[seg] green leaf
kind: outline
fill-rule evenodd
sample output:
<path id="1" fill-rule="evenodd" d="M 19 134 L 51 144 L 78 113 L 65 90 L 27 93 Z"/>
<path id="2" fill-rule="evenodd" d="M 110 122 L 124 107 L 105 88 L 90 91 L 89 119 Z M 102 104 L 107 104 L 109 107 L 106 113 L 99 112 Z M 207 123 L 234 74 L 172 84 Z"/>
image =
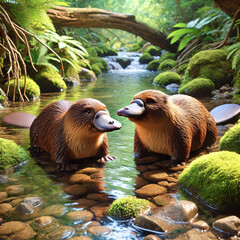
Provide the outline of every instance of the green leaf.
<path id="1" fill-rule="evenodd" d="M 173 26 L 174 27 L 183 28 L 187 28 L 187 24 L 185 23 L 178 23 Z"/>
<path id="2" fill-rule="evenodd" d="M 196 29 L 190 28 L 183 28 L 185 29 L 180 29 L 176 30 L 169 34 L 167 38 L 173 37 L 175 36 L 179 36 L 179 38 L 184 35 L 190 33 L 192 33 L 196 31 Z"/>
<path id="3" fill-rule="evenodd" d="M 184 37 L 181 41 L 178 48 L 178 51 L 181 51 L 188 43 L 192 38 L 192 36 L 190 35 L 188 35 Z"/>

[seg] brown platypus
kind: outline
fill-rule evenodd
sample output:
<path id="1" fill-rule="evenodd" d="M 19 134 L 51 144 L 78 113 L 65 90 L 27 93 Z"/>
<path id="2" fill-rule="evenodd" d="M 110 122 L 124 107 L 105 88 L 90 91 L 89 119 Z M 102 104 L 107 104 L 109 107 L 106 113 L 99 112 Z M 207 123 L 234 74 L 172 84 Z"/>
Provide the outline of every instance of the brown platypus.
<path id="1" fill-rule="evenodd" d="M 135 95 L 133 100 L 130 105 L 123 108 L 118 111 L 118 115 L 126 117 L 131 121 L 135 123 L 136 129 L 135 128 L 134 151 L 137 157 L 143 157 L 153 153 L 170 155 L 172 160 L 179 162 L 185 161 L 189 156 L 191 151 L 210 146 L 216 141 L 217 133 L 217 128 L 214 119 L 201 102 L 194 98 L 186 95 L 174 95 L 170 96 L 160 91 L 154 90 L 145 90 Z"/>

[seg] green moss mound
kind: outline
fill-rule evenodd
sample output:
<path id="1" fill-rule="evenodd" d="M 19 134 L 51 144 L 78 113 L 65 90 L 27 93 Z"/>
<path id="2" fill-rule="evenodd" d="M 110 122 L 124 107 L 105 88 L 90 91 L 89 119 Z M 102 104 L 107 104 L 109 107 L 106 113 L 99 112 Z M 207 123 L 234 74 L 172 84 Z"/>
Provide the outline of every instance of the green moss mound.
<path id="1" fill-rule="evenodd" d="M 0 139 L 0 171 L 3 172 L 7 170 L 17 166 L 23 162 L 29 159 L 29 155 L 28 154 L 22 147 L 18 145 L 13 141 L 7 139 L 1 138 Z"/>
<path id="2" fill-rule="evenodd" d="M 91 65 L 95 64 L 98 65 L 98 66 L 101 71 L 105 71 L 109 70 L 109 68 L 108 64 L 106 60 L 99 57 L 93 57 L 95 58 L 90 58 L 90 63 Z"/>
<path id="3" fill-rule="evenodd" d="M 135 217 L 141 212 L 150 208 L 150 202 L 144 199 L 140 199 L 135 197 L 136 196 L 128 196 L 130 197 L 125 197 L 118 199 L 114 201 L 109 209 L 107 215 L 115 219 L 122 220 L 130 219 Z"/>
<path id="4" fill-rule="evenodd" d="M 26 94 L 29 99 L 33 99 L 40 96 L 41 92 L 40 93 L 40 88 L 31 78 L 27 77 L 26 88 Z M 14 86 L 14 80 L 13 78 L 10 82 L 9 95 L 8 94 L 9 99 L 13 100 Z M 23 94 L 24 88 L 24 84 L 25 80 L 24 77 L 21 77 L 19 80 L 19 84 L 22 95 Z M 18 92 L 16 88 L 15 96 L 15 100 L 18 101 L 20 100 L 20 97 Z M 5 82 L 3 86 L 3 90 L 6 92 L 7 91 L 8 83 L 9 82 Z"/>
<path id="5" fill-rule="evenodd" d="M 156 60 L 151 60 L 153 61 L 149 62 L 147 66 L 147 70 L 153 71 L 157 71 L 158 68 L 160 63 L 160 59 L 154 59 Z"/>
<path id="6" fill-rule="evenodd" d="M 206 96 L 211 94 L 211 90 L 212 92 L 215 88 L 215 86 L 214 84 L 210 79 L 202 78 L 197 78 L 193 80 L 186 84 L 181 87 L 180 88 L 178 91 L 179 94 L 185 94 L 193 96 Z"/>
<path id="7" fill-rule="evenodd" d="M 178 74 L 183 75 L 184 75 L 186 68 L 187 70 L 188 64 L 189 63 L 185 63 L 181 65 L 176 69 L 178 70 L 176 70 Z"/>
<path id="8" fill-rule="evenodd" d="M 134 43 L 136 44 L 133 44 L 131 48 L 130 47 L 129 52 L 135 52 L 139 50 L 140 48 L 141 50 L 141 47 L 139 43 Z"/>
<path id="9" fill-rule="evenodd" d="M 0 103 L 3 103 L 6 97 L 6 95 L 4 91 L 0 88 Z"/>
<path id="10" fill-rule="evenodd" d="M 166 71 L 166 72 L 161 73 L 156 76 L 153 81 L 153 83 L 157 84 L 161 86 L 165 86 L 172 83 L 175 83 L 180 85 L 181 83 L 181 77 L 175 72 Z"/>
<path id="11" fill-rule="evenodd" d="M 240 155 L 236 153 L 227 151 L 223 151 L 219 152 L 216 152 L 201 156 L 192 162 L 179 176 L 179 183 L 181 188 L 185 189 L 196 196 L 201 200 L 207 204 L 220 210 L 225 210 L 235 208 L 240 210 Z"/>
<path id="12" fill-rule="evenodd" d="M 220 149 L 223 150 L 232 151 L 240 154 L 240 122 L 238 122 L 235 126 L 231 127 L 223 136 L 220 140 Z"/>
<path id="13" fill-rule="evenodd" d="M 65 90 L 67 87 L 65 83 L 62 79 L 61 75 L 51 67 L 49 66 L 40 66 L 39 68 L 39 72 L 33 77 L 34 81 L 40 86 L 41 92 L 57 92 Z"/>
<path id="14" fill-rule="evenodd" d="M 154 59 L 152 55 L 149 53 L 144 53 L 140 56 L 139 61 L 141 64 L 146 64 L 150 62 Z"/>
<path id="15" fill-rule="evenodd" d="M 164 71 L 169 70 L 176 66 L 178 64 L 177 61 L 171 59 L 167 59 L 163 61 L 162 61 L 159 66 L 158 69 L 158 71 Z"/>
<path id="16" fill-rule="evenodd" d="M 150 46 L 142 53 L 149 53 L 153 56 L 160 56 L 161 54 L 161 48 L 160 48 L 156 46 Z"/>
<path id="17" fill-rule="evenodd" d="M 223 85 L 227 83 L 231 83 L 231 81 L 233 77 L 231 66 L 231 62 L 227 60 L 227 54 L 225 50 L 220 49 L 218 50 L 208 50 L 199 52 L 194 55 L 191 59 L 189 63 L 185 73 L 185 77 L 186 81 L 189 81 L 195 78 L 207 78 L 212 80 L 217 88 L 219 88 Z"/>
<path id="18" fill-rule="evenodd" d="M 92 67 L 92 71 L 97 75 L 103 74 L 102 73 L 102 72 L 98 65 L 99 64 L 94 64 L 90 67 Z"/>

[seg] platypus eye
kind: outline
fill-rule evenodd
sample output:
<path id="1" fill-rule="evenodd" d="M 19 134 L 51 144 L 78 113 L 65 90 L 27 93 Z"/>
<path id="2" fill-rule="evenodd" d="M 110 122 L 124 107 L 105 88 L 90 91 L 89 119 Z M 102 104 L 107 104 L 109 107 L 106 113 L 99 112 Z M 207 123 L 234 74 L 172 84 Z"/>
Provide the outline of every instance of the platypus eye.
<path id="1" fill-rule="evenodd" d="M 93 111 L 89 108 L 88 108 L 83 111 L 87 114 L 89 114 Z"/>
<path id="2" fill-rule="evenodd" d="M 146 101 L 146 103 L 150 104 L 155 103 L 155 100 L 154 100 L 150 98 L 149 97 Z"/>

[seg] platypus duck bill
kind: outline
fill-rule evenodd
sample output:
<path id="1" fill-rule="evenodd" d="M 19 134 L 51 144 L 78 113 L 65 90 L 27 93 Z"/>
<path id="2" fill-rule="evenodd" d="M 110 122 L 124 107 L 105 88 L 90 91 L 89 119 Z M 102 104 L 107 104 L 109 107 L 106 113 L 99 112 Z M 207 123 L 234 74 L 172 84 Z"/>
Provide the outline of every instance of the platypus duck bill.
<path id="1" fill-rule="evenodd" d="M 144 113 L 145 109 L 143 101 L 140 99 L 136 99 L 132 101 L 130 105 L 126 106 L 123 108 L 119 110 L 118 110 L 117 114 L 120 116 L 122 116 L 130 118 L 135 118 L 139 117 Z"/>
<path id="2" fill-rule="evenodd" d="M 100 131 L 104 132 L 108 132 L 116 130 L 119 130 L 122 126 L 120 122 L 110 117 L 106 111 L 100 110 L 102 111 L 98 111 L 95 115 L 93 123 L 96 128 Z"/>

